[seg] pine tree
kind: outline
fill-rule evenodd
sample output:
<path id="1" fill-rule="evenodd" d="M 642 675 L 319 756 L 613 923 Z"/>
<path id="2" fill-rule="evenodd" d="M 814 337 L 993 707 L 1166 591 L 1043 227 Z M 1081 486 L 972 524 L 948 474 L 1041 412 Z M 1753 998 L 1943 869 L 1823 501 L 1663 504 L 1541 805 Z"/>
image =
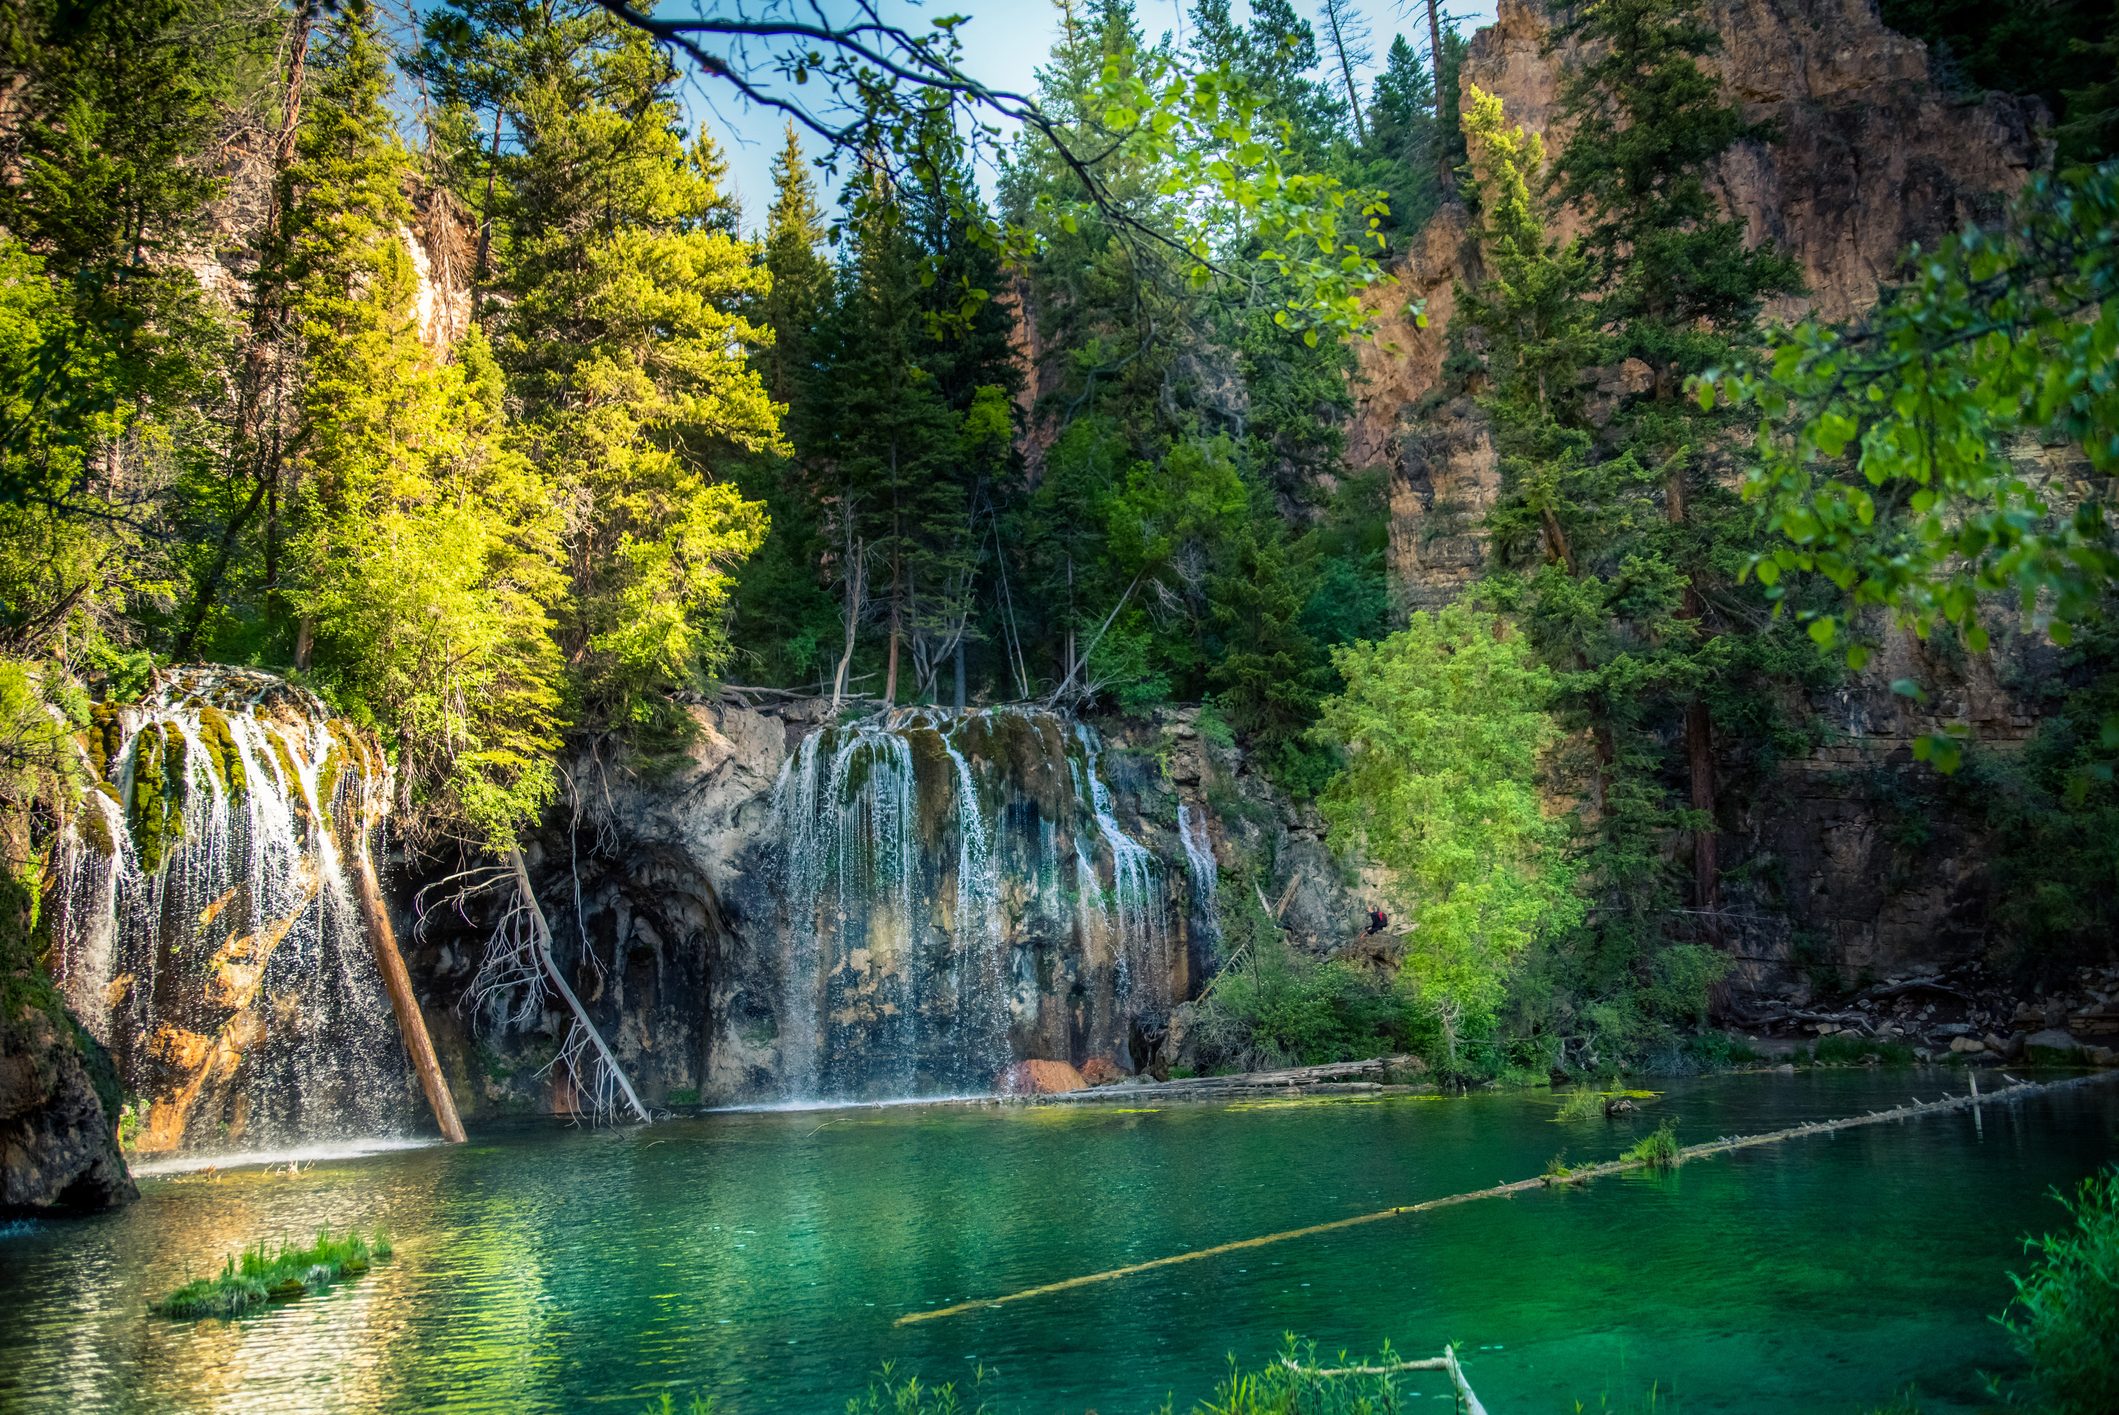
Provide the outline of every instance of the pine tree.
<path id="1" fill-rule="evenodd" d="M 1488 520 L 1502 569 L 1487 587 L 1495 604 L 1515 611 L 1563 685 L 1560 705 L 1591 744 L 1587 775 L 1593 821 L 1583 878 L 1605 905 L 1539 963 L 1547 980 L 1527 991 L 1593 1005 L 1602 1044 L 1631 1049 L 1695 1010 L 1719 964 L 1712 952 L 1672 942 L 1688 902 L 1713 938 L 1720 901 L 1716 837 L 1717 772 L 1741 759 L 1715 743 L 1716 717 L 1741 713 L 1751 743 L 1771 736 L 1769 685 L 1817 671 L 1819 657 L 1769 621 L 1755 587 L 1736 583 L 1756 520 L 1726 489 L 1734 429 L 1684 395 L 1686 380 L 1751 342 L 1761 301 L 1795 287 L 1793 266 L 1770 250 L 1753 250 L 1708 193 L 1706 173 L 1729 145 L 1752 134 L 1698 63 L 1715 41 L 1688 0 L 1603 0 L 1578 12 L 1569 33 L 1587 43 L 1562 92 L 1571 137 L 1556 166 L 1556 193 L 1582 213 L 1587 227 L 1577 244 L 1550 241 L 1541 148 L 1535 137 L 1505 126 L 1497 101 L 1478 93 L 1466 121 L 1477 140 L 1488 281 L 1466 294 L 1461 330 L 1492 373 L 1484 397 L 1502 459 L 1503 496 Z M 1671 844 L 1690 839 L 1690 900 L 1670 866 Z M 1585 370 L 1602 369 L 1605 396 L 1584 397 Z"/>
<path id="2" fill-rule="evenodd" d="M 821 254 L 826 232 L 821 208 L 792 121 L 786 126 L 784 147 L 772 166 L 775 196 L 767 214 L 763 256 L 770 283 L 761 303 L 762 322 L 772 331 L 773 342 L 759 357 L 767 392 L 777 401 L 793 402 L 814 359 L 813 338 L 831 294 L 832 276 L 829 263 Z"/>
<path id="3" fill-rule="evenodd" d="M 288 192 L 287 298 L 302 339 L 287 587 L 303 619 L 297 658 L 345 712 L 377 722 L 394 754 L 403 828 L 435 826 L 495 844 L 511 841 L 555 792 L 561 672 L 549 611 L 564 594 L 550 489 L 530 464 L 505 446 L 499 375 L 481 337 L 474 333 L 452 363 L 427 349 L 416 320 L 416 274 L 402 234 L 413 216 L 405 191 L 415 168 L 386 105 L 389 65 L 367 4 L 348 0 L 316 46 Z"/>
<path id="4" fill-rule="evenodd" d="M 833 468 L 842 539 L 849 548 L 841 572 L 848 580 L 848 645 L 855 643 L 862 606 L 850 576 L 865 576 L 884 622 L 883 699 L 897 702 L 903 671 L 928 665 L 908 663 L 914 643 L 956 616 L 970 550 L 970 512 L 961 486 L 949 476 L 956 424 L 933 376 L 921 361 L 925 333 L 918 302 L 922 263 L 898 200 L 882 195 L 860 204 L 841 274 L 828 380 L 835 412 L 810 452 Z M 888 177 L 872 168 L 857 180 L 880 184 Z"/>
<path id="5" fill-rule="evenodd" d="M 716 461 L 781 446 L 777 413 L 746 353 L 769 337 L 742 312 L 764 295 L 768 280 L 747 246 L 730 234 L 726 199 L 711 179 L 712 165 L 681 134 L 672 62 L 647 39 L 589 1 L 453 0 L 430 20 L 422 65 L 449 103 L 490 105 L 495 139 L 489 174 L 493 287 L 509 297 L 487 310 L 497 356 L 523 412 L 516 429 L 522 450 L 553 479 L 564 511 L 571 594 L 559 636 L 589 720 L 651 730 L 682 726 L 664 695 L 701 684 L 728 656 L 725 622 L 735 570 L 766 534 L 765 510 L 713 471 Z"/>

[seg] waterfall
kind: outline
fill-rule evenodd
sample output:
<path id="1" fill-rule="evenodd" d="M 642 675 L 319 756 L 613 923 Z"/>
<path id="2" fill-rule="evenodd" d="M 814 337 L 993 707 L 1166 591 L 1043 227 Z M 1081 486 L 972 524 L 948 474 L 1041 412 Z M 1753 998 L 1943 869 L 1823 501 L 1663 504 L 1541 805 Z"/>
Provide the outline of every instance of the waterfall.
<path id="1" fill-rule="evenodd" d="M 1180 801 L 1178 808 L 1178 833 L 1185 852 L 1191 881 L 1194 919 L 1210 941 L 1219 935 L 1214 903 L 1218 886 L 1218 864 L 1201 815 L 1195 814 L 1189 803 Z"/>
<path id="2" fill-rule="evenodd" d="M 900 708 L 807 734 L 784 761 L 772 797 L 778 895 L 784 914 L 776 1018 L 780 1094 L 792 1100 L 987 1092 L 1011 1061 L 1024 1057 L 1123 1053 L 1131 1019 L 1169 1008 L 1173 986 L 1171 924 L 1159 864 L 1121 824 L 1099 766 L 1095 733 L 1050 711 L 1030 708 L 960 709 Z"/>
<path id="3" fill-rule="evenodd" d="M 419 1106 L 340 848 L 377 827 L 388 801 L 389 772 L 372 745 L 313 696 L 265 673 L 183 670 L 139 706 L 97 706 L 82 745 L 97 778 L 60 850 L 51 893 L 55 977 L 76 1016 L 112 1051 L 126 1090 L 141 1106 L 135 1147 L 142 1152 L 250 1149 L 390 1133 L 413 1127 Z"/>

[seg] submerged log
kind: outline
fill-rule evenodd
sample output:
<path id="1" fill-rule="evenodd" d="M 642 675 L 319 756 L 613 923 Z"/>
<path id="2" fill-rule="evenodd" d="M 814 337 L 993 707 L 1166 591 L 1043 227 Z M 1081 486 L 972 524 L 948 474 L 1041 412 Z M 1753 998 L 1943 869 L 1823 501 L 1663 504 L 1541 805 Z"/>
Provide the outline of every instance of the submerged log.
<path id="1" fill-rule="evenodd" d="M 445 1142 L 463 1144 L 467 1138 L 442 1071 L 398 946 L 370 856 L 365 849 L 355 851 L 356 891 L 378 967 L 414 1068 Z"/>

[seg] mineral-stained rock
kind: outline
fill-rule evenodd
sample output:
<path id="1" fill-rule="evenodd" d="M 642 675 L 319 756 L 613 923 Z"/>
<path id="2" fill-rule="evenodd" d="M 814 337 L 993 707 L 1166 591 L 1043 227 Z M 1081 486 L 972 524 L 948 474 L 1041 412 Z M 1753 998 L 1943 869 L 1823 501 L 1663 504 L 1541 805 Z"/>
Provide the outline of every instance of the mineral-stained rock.
<path id="1" fill-rule="evenodd" d="M 1771 125 L 1772 142 L 1740 144 L 1722 159 L 1716 184 L 1726 207 L 1744 221 L 1753 240 L 1770 240 L 1800 263 L 1809 294 L 1771 312 L 1783 316 L 1806 308 L 1836 320 L 1866 309 L 1911 242 L 1927 242 L 1972 220 L 1992 217 L 2041 159 L 2037 102 L 1994 93 L 1966 101 L 1937 84 L 1925 46 L 1885 27 L 1872 0 L 1711 0 L 1705 12 L 1721 43 L 1706 62 L 1747 120 Z M 1496 22 L 1473 37 L 1462 80 L 1499 96 L 1509 120 L 1542 132 L 1555 153 L 1566 139 L 1557 122 L 1561 76 L 1576 49 L 1572 44 L 1553 45 L 1545 7 L 1531 0 L 1500 0 Z"/>
<path id="2" fill-rule="evenodd" d="M 11 1014 L 0 1018 L 0 1213 L 86 1213 L 117 1207 L 138 1197 L 117 1146 L 114 1123 L 95 1082 L 98 1071 L 110 1079 L 109 1063 L 92 1038 L 35 999 L 12 1004 Z M 114 1097 L 114 1077 L 102 1089 Z"/>
<path id="3" fill-rule="evenodd" d="M 1089 1084 L 1082 1071 L 1065 1061 L 1034 1059 L 1014 1063 L 1005 1070 L 999 1079 L 996 1089 L 1002 1094 L 1020 1096 L 1061 1093 L 1087 1089 Z"/>
<path id="4" fill-rule="evenodd" d="M 1115 1061 L 1103 1056 L 1093 1056 L 1084 1062 L 1080 1069 L 1080 1074 L 1089 1086 L 1099 1086 L 1116 1083 L 1125 1079 L 1126 1073 Z"/>

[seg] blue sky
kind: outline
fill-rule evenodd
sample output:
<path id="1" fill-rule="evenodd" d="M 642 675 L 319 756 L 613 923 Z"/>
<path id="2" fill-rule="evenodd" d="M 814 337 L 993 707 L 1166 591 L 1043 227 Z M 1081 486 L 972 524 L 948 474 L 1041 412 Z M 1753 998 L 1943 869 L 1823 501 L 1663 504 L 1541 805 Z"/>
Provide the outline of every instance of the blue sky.
<path id="1" fill-rule="evenodd" d="M 1049 0 L 939 0 L 922 6 L 909 0 L 881 0 L 885 16 L 910 28 L 923 28 L 934 15 L 957 12 L 971 17 L 960 33 L 965 42 L 965 68 L 991 86 L 1028 93 L 1057 33 L 1057 15 Z M 694 80 L 686 97 L 695 119 L 711 128 L 727 153 L 732 184 L 743 205 L 746 229 L 760 224 L 771 193 L 770 166 L 780 144 L 784 119 L 779 113 L 757 109 L 747 110 L 729 89 L 710 80 Z M 1374 33 L 1379 62 L 1393 34 L 1402 32 L 1425 52 L 1425 8 L 1416 0 L 1357 0 Z M 1167 31 L 1182 37 L 1183 14 L 1191 0 L 1136 0 L 1141 28 L 1153 40 Z M 1446 9 L 1467 32 L 1493 19 L 1495 0 L 1445 0 Z M 694 0 L 665 1 L 661 12 L 672 16 L 694 9 Z M 1296 0 L 1297 8 L 1314 19 L 1316 0 Z M 1248 0 L 1236 0 L 1233 8 L 1240 17 L 1249 14 Z M 714 0 L 695 0 L 711 11 Z"/>

